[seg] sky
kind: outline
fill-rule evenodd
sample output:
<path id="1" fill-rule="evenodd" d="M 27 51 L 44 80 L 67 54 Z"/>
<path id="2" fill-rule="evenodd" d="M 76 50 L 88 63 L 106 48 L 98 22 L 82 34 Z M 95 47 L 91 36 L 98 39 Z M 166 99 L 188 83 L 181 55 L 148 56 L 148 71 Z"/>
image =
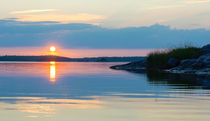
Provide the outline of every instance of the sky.
<path id="1" fill-rule="evenodd" d="M 97 56 L 109 56 L 110 52 L 106 50 L 111 50 L 117 56 L 127 52 L 126 56 L 135 54 L 138 55 L 147 49 L 147 51 L 149 50 L 176 47 L 178 46 L 189 45 L 201 46 L 210 43 L 210 0 L 0 0 L 2 6 L 0 8 L 0 54 L 7 54 L 11 53 L 16 54 L 23 54 L 27 50 L 32 52 L 33 48 L 41 48 L 37 50 L 43 50 L 46 46 L 55 45 L 64 50 L 70 49 L 65 53 L 72 52 L 72 50 L 83 50 L 76 56 L 86 56 L 90 55 Z M 94 53 L 93 49 L 97 49 L 97 53 L 100 51 L 104 54 L 99 54 Z M 16 53 L 12 48 L 22 48 Z M 84 50 L 90 50 L 84 54 Z M 44 53 L 40 51 L 39 54 Z"/>
<path id="2" fill-rule="evenodd" d="M 146 26 L 158 23 L 164 25 L 168 25 L 172 27 L 188 29 L 195 28 L 210 28 L 210 24 L 208 20 L 210 19 L 210 0 L 1 0 L 0 18 L 16 18 L 21 21 L 58 21 L 64 23 L 76 22 L 89 23 L 104 26 L 102 27 L 117 28 L 135 26 Z"/>

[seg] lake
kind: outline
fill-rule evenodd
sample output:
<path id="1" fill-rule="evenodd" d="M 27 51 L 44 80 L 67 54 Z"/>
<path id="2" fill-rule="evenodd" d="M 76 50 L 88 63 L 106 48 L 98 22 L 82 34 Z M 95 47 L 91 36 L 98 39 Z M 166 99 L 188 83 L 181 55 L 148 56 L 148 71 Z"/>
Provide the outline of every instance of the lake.
<path id="1" fill-rule="evenodd" d="M 210 119 L 210 88 L 208 79 L 189 76 L 183 77 L 176 75 L 163 74 L 154 72 L 146 73 L 133 73 L 125 71 L 120 71 L 109 69 L 109 67 L 120 63 L 83 63 L 71 62 L 67 63 L 57 62 L 48 62 L 40 63 L 32 62 L 28 63 L 24 62 L 0 62 L 0 120 L 3 121 L 206 121 Z"/>

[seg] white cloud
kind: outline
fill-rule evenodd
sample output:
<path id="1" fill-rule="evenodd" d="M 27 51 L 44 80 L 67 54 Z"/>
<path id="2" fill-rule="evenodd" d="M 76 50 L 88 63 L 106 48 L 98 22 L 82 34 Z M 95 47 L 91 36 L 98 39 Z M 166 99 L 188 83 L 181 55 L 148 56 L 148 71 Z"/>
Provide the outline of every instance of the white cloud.
<path id="1" fill-rule="evenodd" d="M 156 6 L 148 8 L 149 10 L 158 9 L 169 9 L 174 8 L 185 7 L 182 5 L 163 5 L 161 6 Z"/>
<path id="2" fill-rule="evenodd" d="M 29 10 L 17 11 L 13 11 L 9 13 L 11 14 L 22 14 L 35 13 L 47 12 L 58 11 L 57 9 L 34 9 L 33 10 Z"/>
<path id="3" fill-rule="evenodd" d="M 187 0 L 186 3 L 191 4 L 204 3 L 210 2 L 210 0 Z"/>
<path id="4" fill-rule="evenodd" d="M 90 14 L 84 13 L 80 13 L 82 14 L 72 14 L 68 15 L 64 14 L 35 14 L 29 15 L 17 16 L 18 19 L 16 20 L 21 21 L 28 21 L 32 22 L 43 21 L 55 21 L 63 23 L 76 22 L 95 22 L 97 20 L 102 20 L 106 18 L 106 17 L 102 15 Z"/>

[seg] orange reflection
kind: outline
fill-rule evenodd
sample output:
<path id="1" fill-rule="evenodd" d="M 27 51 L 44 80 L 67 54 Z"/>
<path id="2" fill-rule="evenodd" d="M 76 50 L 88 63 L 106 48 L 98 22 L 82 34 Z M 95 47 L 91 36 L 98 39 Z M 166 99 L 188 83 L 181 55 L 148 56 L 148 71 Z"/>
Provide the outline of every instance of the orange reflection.
<path id="1" fill-rule="evenodd" d="M 56 62 L 52 61 L 50 63 L 50 80 L 51 82 L 55 82 L 56 80 L 56 68 L 55 63 Z"/>

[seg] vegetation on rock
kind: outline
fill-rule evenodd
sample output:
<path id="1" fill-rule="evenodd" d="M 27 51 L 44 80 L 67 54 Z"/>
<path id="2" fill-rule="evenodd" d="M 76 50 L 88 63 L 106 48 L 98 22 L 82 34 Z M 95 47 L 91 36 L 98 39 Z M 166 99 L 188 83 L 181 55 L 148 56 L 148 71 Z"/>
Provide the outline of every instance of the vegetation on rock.
<path id="1" fill-rule="evenodd" d="M 159 51 L 153 52 L 148 55 L 147 62 L 147 68 L 152 69 L 164 69 L 171 68 L 168 64 L 169 59 L 172 58 L 177 59 L 179 61 L 186 59 L 191 59 L 200 57 L 199 56 L 199 52 L 201 49 L 202 48 L 192 47 L 185 47 L 181 48 L 177 48 L 169 50 Z"/>

